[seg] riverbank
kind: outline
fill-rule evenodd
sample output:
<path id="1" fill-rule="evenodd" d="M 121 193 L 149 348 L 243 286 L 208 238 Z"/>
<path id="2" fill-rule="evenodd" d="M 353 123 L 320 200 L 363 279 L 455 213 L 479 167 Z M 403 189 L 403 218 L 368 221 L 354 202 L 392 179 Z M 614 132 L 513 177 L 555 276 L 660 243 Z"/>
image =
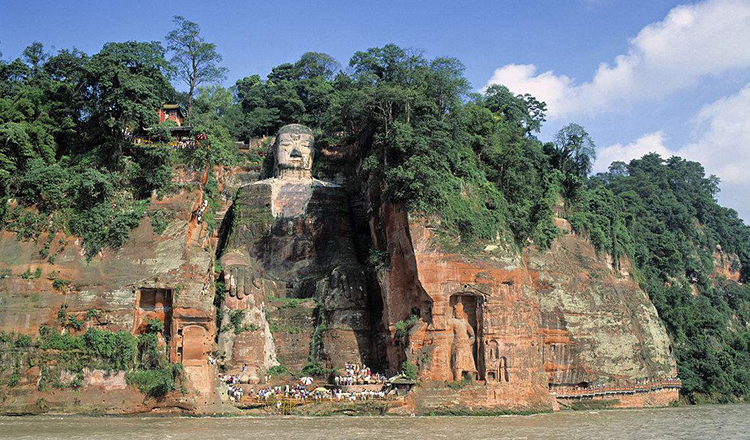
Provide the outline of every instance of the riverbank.
<path id="1" fill-rule="evenodd" d="M 26 440 L 43 438 L 51 440 L 116 439 L 141 440 L 156 438 L 204 439 L 208 438 L 243 439 L 274 437 L 293 440 L 322 439 L 330 440 L 347 439 L 413 440 L 422 438 L 439 439 L 454 439 L 458 436 L 469 436 L 471 440 L 496 439 L 520 439 L 535 440 L 558 438 L 569 440 L 599 438 L 609 439 L 638 440 L 701 438 L 718 438 L 732 440 L 746 439 L 750 421 L 750 404 L 732 405 L 709 405 L 653 409 L 633 409 L 625 411 L 567 411 L 526 416 L 510 415 L 494 417 L 449 417 L 429 416 L 407 417 L 235 417 L 94 417 L 74 416 L 0 417 L 0 439 Z"/>

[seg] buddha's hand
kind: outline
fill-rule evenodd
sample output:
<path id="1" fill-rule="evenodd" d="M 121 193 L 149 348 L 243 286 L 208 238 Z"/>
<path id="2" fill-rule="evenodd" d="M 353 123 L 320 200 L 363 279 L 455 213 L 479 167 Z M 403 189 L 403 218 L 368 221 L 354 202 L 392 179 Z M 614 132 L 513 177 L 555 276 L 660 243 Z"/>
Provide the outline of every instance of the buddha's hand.
<path id="1" fill-rule="evenodd" d="M 366 282 L 364 271 L 360 268 L 354 267 L 339 266 L 332 271 L 330 279 L 330 287 L 341 291 L 346 298 L 352 301 L 359 301 L 364 299 Z"/>
<path id="2" fill-rule="evenodd" d="M 250 266 L 244 256 L 236 254 L 228 255 L 223 258 L 225 285 L 230 296 L 240 300 L 261 290 L 260 283 L 256 273 Z"/>

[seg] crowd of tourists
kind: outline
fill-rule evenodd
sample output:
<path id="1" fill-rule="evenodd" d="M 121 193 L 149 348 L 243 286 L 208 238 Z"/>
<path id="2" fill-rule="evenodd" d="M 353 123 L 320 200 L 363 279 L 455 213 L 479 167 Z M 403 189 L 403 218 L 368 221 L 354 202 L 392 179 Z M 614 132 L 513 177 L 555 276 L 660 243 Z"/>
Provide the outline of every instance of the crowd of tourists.
<path id="1" fill-rule="evenodd" d="M 257 398 L 264 401 L 272 400 L 282 398 L 292 399 L 304 402 L 308 400 L 321 400 L 330 398 L 330 392 L 324 388 L 317 388 L 309 391 L 304 384 L 296 384 L 292 386 L 288 384 L 283 386 L 266 387 L 257 392 Z M 250 397 L 256 396 L 255 390 L 251 390 L 249 394 Z"/>
<path id="2" fill-rule="evenodd" d="M 362 385 L 379 384 L 383 384 L 387 378 L 379 373 L 373 373 L 370 368 L 363 364 L 351 363 L 346 362 L 345 365 L 345 374 L 342 376 L 336 376 L 333 383 L 337 386 Z"/>
<path id="3" fill-rule="evenodd" d="M 321 387 L 312 390 L 307 390 L 304 386 L 300 385 L 291 386 L 286 385 L 284 386 L 267 387 L 260 390 L 256 393 L 252 389 L 248 394 L 250 398 L 257 396 L 257 399 L 266 402 L 284 398 L 287 399 L 292 399 L 302 403 L 306 402 L 310 400 L 315 401 L 327 400 L 332 401 L 349 401 L 351 402 L 384 399 L 388 393 L 382 390 L 378 391 L 364 390 L 366 391 L 346 392 L 339 389 L 331 391 Z"/>
<path id="4" fill-rule="evenodd" d="M 354 390 L 340 387 L 356 385 L 385 385 L 387 379 L 384 375 L 372 372 L 370 368 L 363 364 L 347 363 L 344 366 L 344 374 L 335 376 L 334 381 L 335 388 L 331 390 L 321 386 L 313 387 L 314 378 L 307 376 L 299 378 L 295 384 L 268 386 L 259 390 L 241 386 L 247 380 L 243 376 L 232 374 L 218 374 L 219 380 L 227 385 L 227 393 L 232 402 L 238 402 L 244 397 L 259 400 L 265 402 L 273 402 L 288 399 L 301 403 L 324 400 L 333 401 L 347 401 L 351 402 L 384 399 L 388 394 L 384 386 L 374 391 L 371 386 L 370 389 Z M 266 377 L 267 384 L 271 377 Z"/>
<path id="5" fill-rule="evenodd" d="M 242 388 L 238 377 L 234 375 L 223 375 L 219 374 L 219 379 L 223 382 L 228 385 L 227 392 L 231 400 L 236 402 L 240 401 L 244 394 L 244 390 Z"/>

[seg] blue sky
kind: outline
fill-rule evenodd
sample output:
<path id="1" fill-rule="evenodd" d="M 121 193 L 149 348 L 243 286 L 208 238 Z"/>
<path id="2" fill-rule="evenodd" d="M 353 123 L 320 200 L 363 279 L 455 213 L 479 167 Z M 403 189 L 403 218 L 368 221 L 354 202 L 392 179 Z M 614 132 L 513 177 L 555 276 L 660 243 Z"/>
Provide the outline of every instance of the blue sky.
<path id="1" fill-rule="evenodd" d="M 97 52 L 106 41 L 161 40 L 172 27 L 171 17 L 177 13 L 199 23 L 207 40 L 217 44 L 229 73 L 225 86 L 248 74 L 266 74 L 273 65 L 296 60 L 305 51 L 327 52 L 345 65 L 355 51 L 390 43 L 424 49 L 427 56 L 454 56 L 466 64 L 466 76 L 478 91 L 493 81 L 502 83 L 519 93 L 529 92 L 548 102 L 549 118 L 539 138 L 548 141 L 559 128 L 572 120 L 586 127 L 599 147 L 597 170 L 604 170 L 611 160 L 627 160 L 654 150 L 666 156 L 676 154 L 704 163 L 708 171 L 722 178 L 720 202 L 737 210 L 746 221 L 750 219 L 750 5 L 750 0 L 711 0 L 700 2 L 655 0 L 634 2 L 622 0 L 394 1 L 192 1 L 172 2 L 142 1 L 0 0 L 0 50 L 6 60 L 18 56 L 26 45 L 38 40 L 48 48 L 77 48 L 88 53 Z"/>

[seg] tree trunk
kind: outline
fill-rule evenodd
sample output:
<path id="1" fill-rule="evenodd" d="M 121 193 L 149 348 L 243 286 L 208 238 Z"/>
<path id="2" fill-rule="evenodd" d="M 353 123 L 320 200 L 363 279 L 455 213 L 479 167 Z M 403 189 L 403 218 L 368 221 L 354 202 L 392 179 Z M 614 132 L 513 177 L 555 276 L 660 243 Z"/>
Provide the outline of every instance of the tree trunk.
<path id="1" fill-rule="evenodd" d="M 186 121 L 187 122 L 186 126 L 191 124 L 191 119 L 193 103 L 193 99 L 194 89 L 195 87 L 193 83 L 191 82 L 188 98 Z"/>

